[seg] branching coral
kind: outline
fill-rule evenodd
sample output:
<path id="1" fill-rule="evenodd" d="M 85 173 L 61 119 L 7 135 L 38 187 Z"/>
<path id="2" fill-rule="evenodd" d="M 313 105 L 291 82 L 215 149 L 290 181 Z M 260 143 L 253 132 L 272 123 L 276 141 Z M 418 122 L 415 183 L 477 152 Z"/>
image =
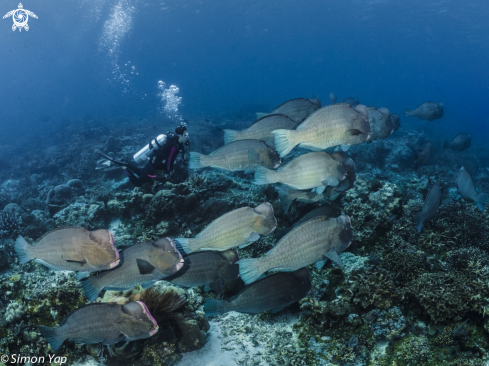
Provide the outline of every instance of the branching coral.
<path id="1" fill-rule="evenodd" d="M 409 281 L 415 279 L 425 271 L 426 263 L 425 256 L 418 252 L 407 248 L 403 250 L 395 250 L 385 256 L 382 260 L 383 267 L 389 270 L 394 276 L 394 278 L 402 282 Z"/>
<path id="2" fill-rule="evenodd" d="M 462 317 L 469 311 L 475 311 L 481 313 L 486 303 L 484 299 L 489 296 L 489 290 L 488 285 L 484 280 L 479 278 L 475 280 L 460 272 L 456 273 L 425 273 L 416 280 L 413 281 L 405 288 L 406 294 L 414 298 L 435 323 L 441 322 L 442 323 Z"/>
<path id="3" fill-rule="evenodd" d="M 351 284 L 347 290 L 345 296 L 351 300 L 354 304 L 359 305 L 365 309 L 370 309 L 374 308 L 383 309 L 388 309 L 398 300 L 399 296 L 398 290 L 394 284 L 391 276 L 389 272 L 382 268 L 374 266 L 375 267 L 362 268 L 352 271 L 348 280 Z"/>
<path id="4" fill-rule="evenodd" d="M 2 236 L 14 233 L 16 230 L 20 229 L 21 223 L 22 225 L 22 220 L 21 216 L 16 213 L 4 212 L 0 212 L 0 236 Z"/>

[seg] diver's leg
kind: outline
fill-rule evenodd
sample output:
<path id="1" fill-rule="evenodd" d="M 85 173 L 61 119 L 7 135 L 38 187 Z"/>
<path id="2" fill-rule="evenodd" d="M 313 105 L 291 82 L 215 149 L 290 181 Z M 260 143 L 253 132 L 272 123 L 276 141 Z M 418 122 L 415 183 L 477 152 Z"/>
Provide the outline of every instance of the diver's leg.
<path id="1" fill-rule="evenodd" d="M 130 163 L 124 171 L 127 176 L 128 176 L 130 180 L 135 186 L 140 187 L 147 182 L 152 178 L 156 177 L 154 170 L 151 163 L 147 163 L 142 169 L 131 163 Z"/>
<path id="2" fill-rule="evenodd" d="M 133 172 L 126 168 L 125 170 L 124 168 L 124 172 L 128 177 L 129 179 L 135 186 L 140 187 L 142 186 L 143 182 L 141 182 L 139 177 L 136 176 Z"/>

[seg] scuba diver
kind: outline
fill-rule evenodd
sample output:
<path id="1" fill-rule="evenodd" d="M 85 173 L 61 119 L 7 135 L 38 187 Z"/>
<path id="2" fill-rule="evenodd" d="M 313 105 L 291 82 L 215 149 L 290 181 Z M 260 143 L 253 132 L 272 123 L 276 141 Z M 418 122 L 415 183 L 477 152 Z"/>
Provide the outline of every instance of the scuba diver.
<path id="1" fill-rule="evenodd" d="M 136 163 L 128 162 L 123 159 L 119 160 L 108 155 L 97 149 L 94 151 L 103 157 L 103 159 L 98 160 L 96 169 L 104 169 L 116 165 L 120 166 L 135 186 L 140 187 L 145 183 L 154 180 L 162 182 L 169 180 L 174 170 L 174 163 L 180 152 L 184 165 L 188 165 L 185 156 L 185 147 L 190 145 L 186 124 L 183 122 L 175 129 L 175 133 L 169 131 L 166 135 L 162 134 L 153 139 L 152 141 L 133 156 Z M 164 176 L 158 176 L 157 171 L 164 171 Z M 137 164 L 146 163 L 141 169 Z"/>

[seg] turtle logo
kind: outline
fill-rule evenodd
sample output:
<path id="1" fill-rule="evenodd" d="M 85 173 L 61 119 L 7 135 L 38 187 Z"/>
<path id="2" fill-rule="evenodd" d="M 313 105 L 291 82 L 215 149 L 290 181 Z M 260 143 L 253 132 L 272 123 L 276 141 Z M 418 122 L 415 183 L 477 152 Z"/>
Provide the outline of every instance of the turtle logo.
<path id="1" fill-rule="evenodd" d="M 27 23 L 28 21 L 29 15 L 36 19 L 39 17 L 32 12 L 28 10 L 23 9 L 23 5 L 19 2 L 18 8 L 9 12 L 3 16 L 3 19 L 7 18 L 11 16 L 12 16 L 13 21 L 12 30 L 14 31 L 18 28 L 20 33 L 22 29 L 23 27 L 27 32 L 29 29 L 29 27 Z"/>

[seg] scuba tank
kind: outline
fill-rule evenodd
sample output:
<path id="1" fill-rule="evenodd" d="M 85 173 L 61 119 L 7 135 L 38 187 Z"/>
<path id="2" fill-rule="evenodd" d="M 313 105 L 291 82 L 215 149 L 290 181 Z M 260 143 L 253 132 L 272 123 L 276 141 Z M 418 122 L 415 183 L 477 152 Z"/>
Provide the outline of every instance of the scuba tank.
<path id="1" fill-rule="evenodd" d="M 133 158 L 137 164 L 140 164 L 145 162 L 149 159 L 149 155 L 150 155 L 153 149 L 157 149 L 163 147 L 161 146 L 165 143 L 167 139 L 167 135 L 161 134 L 160 134 L 147 145 L 135 154 L 134 154 Z"/>

